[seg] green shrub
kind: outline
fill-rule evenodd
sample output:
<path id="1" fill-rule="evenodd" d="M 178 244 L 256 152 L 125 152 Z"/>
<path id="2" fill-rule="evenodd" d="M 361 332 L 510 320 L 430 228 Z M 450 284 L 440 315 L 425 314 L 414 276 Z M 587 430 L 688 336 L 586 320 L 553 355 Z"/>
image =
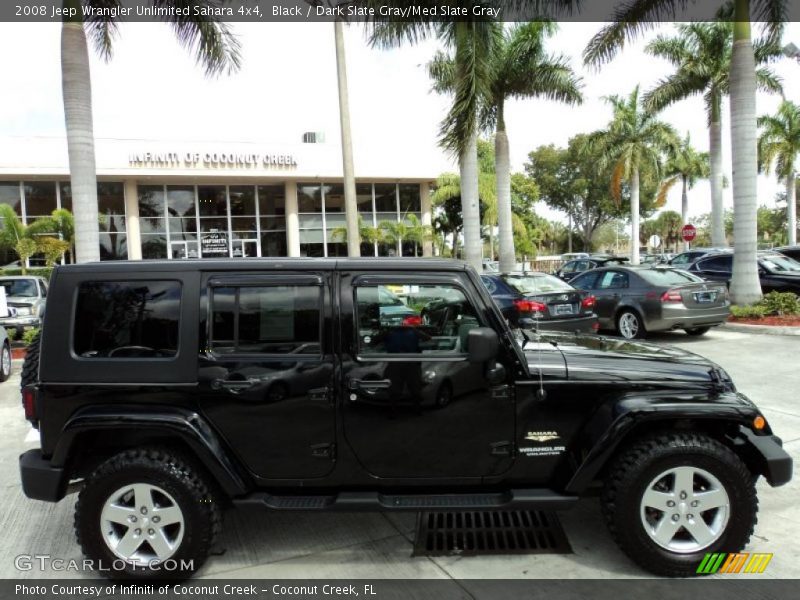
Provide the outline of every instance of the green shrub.
<path id="1" fill-rule="evenodd" d="M 29 345 L 32 341 L 35 336 L 39 334 L 39 328 L 35 328 L 24 331 L 22 337 L 22 341 L 26 344 L 24 345 Z"/>
<path id="2" fill-rule="evenodd" d="M 9 342 L 13 342 L 16 337 L 16 333 L 17 333 L 16 329 L 11 328 L 6 330 L 7 336 Z"/>
<path id="3" fill-rule="evenodd" d="M 740 306 L 732 305 L 730 309 L 732 316 L 739 318 L 745 318 L 758 319 L 764 317 L 767 313 L 764 307 L 757 305 L 750 305 Z"/>
<path id="4" fill-rule="evenodd" d="M 800 300 L 797 295 L 791 292 L 784 292 L 772 291 L 765 295 L 757 305 L 761 307 L 765 310 L 765 314 L 790 315 L 800 315 Z"/>

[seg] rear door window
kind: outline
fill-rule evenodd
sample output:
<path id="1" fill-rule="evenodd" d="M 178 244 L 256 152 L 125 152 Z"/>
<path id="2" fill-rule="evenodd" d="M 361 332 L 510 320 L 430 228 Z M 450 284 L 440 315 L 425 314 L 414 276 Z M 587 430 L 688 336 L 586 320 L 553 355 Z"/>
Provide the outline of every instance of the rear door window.
<path id="1" fill-rule="evenodd" d="M 178 351 L 181 294 L 181 283 L 176 281 L 89 281 L 79 284 L 73 327 L 73 351 L 77 357 L 91 359 L 174 358 Z"/>
<path id="2" fill-rule="evenodd" d="M 724 272 L 730 273 L 732 270 L 732 256 L 728 255 L 724 256 L 716 256 L 702 261 L 698 266 L 699 270 L 705 271 Z"/>
<path id="3" fill-rule="evenodd" d="M 211 310 L 210 347 L 214 354 L 320 354 L 322 290 L 321 286 L 303 285 L 277 285 L 273 286 L 216 286 L 211 289 Z"/>
<path id="4" fill-rule="evenodd" d="M 623 289 L 628 287 L 628 274 L 616 271 L 608 271 L 603 274 L 597 286 L 598 289 Z"/>

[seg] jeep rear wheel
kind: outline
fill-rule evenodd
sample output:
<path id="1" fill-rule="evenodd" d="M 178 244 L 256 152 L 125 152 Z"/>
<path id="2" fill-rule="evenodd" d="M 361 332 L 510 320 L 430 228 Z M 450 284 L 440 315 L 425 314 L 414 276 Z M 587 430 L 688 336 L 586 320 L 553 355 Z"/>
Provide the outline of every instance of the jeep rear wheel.
<path id="1" fill-rule="evenodd" d="M 220 509 L 211 492 L 210 487 L 198 470 L 182 457 L 161 449 L 143 449 L 123 452 L 107 460 L 89 477 L 76 505 L 75 526 L 78 541 L 87 557 L 94 561 L 95 567 L 109 569 L 105 572 L 113 578 L 158 579 L 187 577 L 204 563 L 220 529 L 221 518 Z"/>
<path id="2" fill-rule="evenodd" d="M 613 464 L 605 483 L 602 499 L 604 517 L 615 540 L 625 553 L 643 568 L 658 575 L 671 576 L 690 576 L 694 574 L 707 552 L 738 552 L 748 543 L 756 522 L 757 500 L 753 477 L 742 461 L 727 447 L 706 435 L 695 433 L 674 433 L 645 438 L 620 455 Z"/>
<path id="3" fill-rule="evenodd" d="M 41 329 L 33 338 L 27 347 L 26 354 L 23 364 L 20 376 L 20 384 L 21 388 L 38 383 L 39 359 L 41 340 Z"/>

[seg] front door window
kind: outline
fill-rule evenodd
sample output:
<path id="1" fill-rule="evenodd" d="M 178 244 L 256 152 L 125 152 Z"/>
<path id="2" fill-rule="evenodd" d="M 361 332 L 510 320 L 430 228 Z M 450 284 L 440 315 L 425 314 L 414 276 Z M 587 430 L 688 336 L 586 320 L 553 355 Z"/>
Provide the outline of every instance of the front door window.
<path id="1" fill-rule="evenodd" d="M 468 289 L 452 282 L 433 282 L 411 277 L 395 278 L 389 275 L 383 280 L 348 275 L 342 283 L 343 306 L 352 305 L 353 327 L 342 363 L 345 370 L 343 380 L 345 434 L 360 462 L 375 476 L 389 478 L 447 477 L 478 477 L 500 474 L 511 466 L 514 429 L 514 405 L 508 381 L 489 378 L 489 374 L 499 362 L 511 373 L 511 360 L 502 351 L 491 364 L 473 364 L 468 361 L 470 331 L 486 325 L 479 299 L 471 298 Z"/>

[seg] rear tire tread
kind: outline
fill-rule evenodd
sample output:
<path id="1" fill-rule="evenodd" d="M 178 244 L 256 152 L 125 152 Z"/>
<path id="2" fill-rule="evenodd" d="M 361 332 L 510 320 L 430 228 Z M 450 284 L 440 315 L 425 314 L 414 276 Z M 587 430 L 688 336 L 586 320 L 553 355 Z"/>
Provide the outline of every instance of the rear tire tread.
<path id="1" fill-rule="evenodd" d="M 26 354 L 21 371 L 20 378 L 20 382 L 21 388 L 38 383 L 39 373 L 39 363 L 41 339 L 41 330 L 33 338 L 27 348 Z"/>

